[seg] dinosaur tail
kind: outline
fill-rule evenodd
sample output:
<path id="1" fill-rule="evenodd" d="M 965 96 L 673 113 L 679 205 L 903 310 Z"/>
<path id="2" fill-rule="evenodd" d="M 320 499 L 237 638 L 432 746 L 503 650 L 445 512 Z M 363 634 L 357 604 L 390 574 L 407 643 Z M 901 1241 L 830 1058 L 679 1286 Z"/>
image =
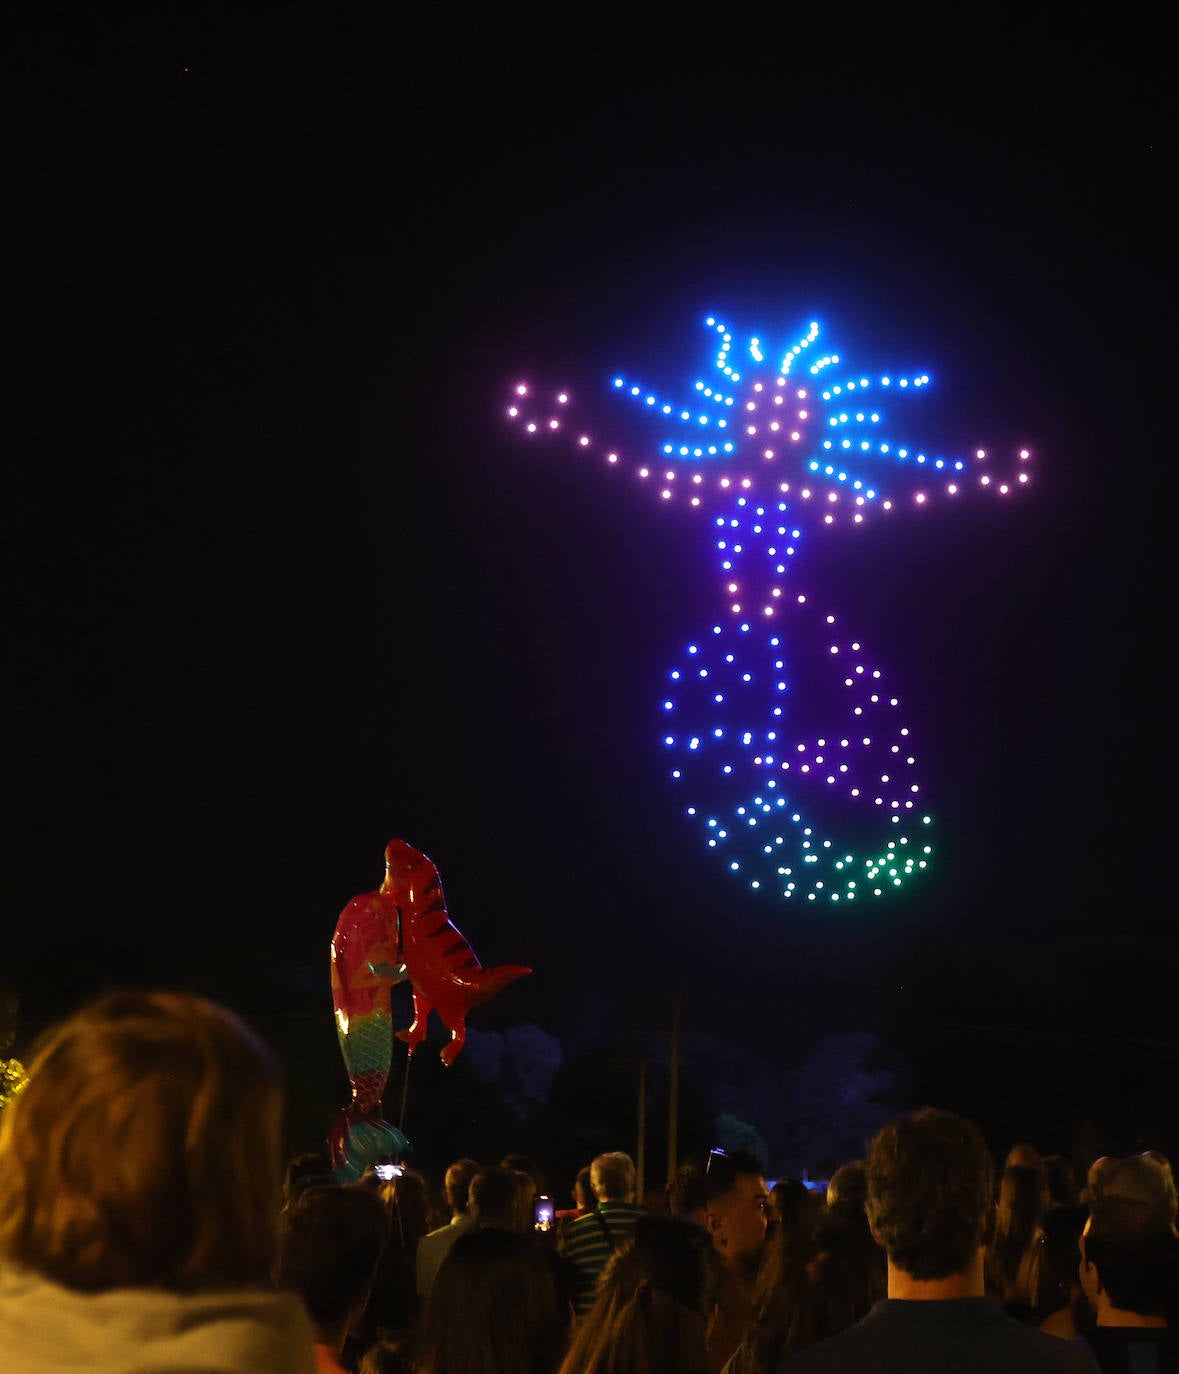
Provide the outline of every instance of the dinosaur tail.
<path id="1" fill-rule="evenodd" d="M 530 967 L 517 965 L 504 965 L 493 968 L 480 970 L 471 980 L 477 991 L 471 999 L 472 1005 L 489 999 L 510 983 L 530 974 L 534 971 Z"/>

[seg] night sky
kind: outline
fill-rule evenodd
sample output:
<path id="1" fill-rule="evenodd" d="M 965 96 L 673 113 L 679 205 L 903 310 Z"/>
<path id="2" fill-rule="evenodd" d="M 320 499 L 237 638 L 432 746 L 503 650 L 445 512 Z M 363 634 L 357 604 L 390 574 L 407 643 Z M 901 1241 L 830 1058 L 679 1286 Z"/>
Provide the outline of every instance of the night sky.
<path id="1" fill-rule="evenodd" d="M 1173 547 L 1172 537 L 1173 246 L 1164 224 L 1175 162 L 1174 115 L 1148 32 L 1097 32 L 1002 12 L 944 28 L 684 14 L 651 31 L 624 13 L 364 25 L 298 5 L 242 13 L 182 7 L 88 27 L 37 7 L 11 45 L 20 113 L 7 179 L 15 209 L 6 313 L 22 357 L 10 380 L 7 523 L 13 548 L 8 918 L 0 980 L 19 995 L 21 1039 L 98 989 L 129 980 L 194 987 L 230 1002 L 284 1046 L 322 1034 L 332 1061 L 327 945 L 343 904 L 380 882 L 385 841 L 401 835 L 439 864 L 451 914 L 485 963 L 528 962 L 536 971 L 471 1018 L 483 1030 L 532 1023 L 565 1040 L 633 1045 L 666 1026 L 679 987 L 686 1027 L 793 1066 L 823 1034 L 867 1030 L 910 1057 L 917 1092 L 1013 1132 L 1012 1102 L 1035 1122 L 1089 1115 L 1179 1146 L 1165 1075 L 1175 1070 Z M 1033 449 L 1035 485 L 1005 509 L 985 500 L 811 541 L 806 575 L 856 622 L 904 685 L 937 826 L 936 870 L 895 899 L 837 911 L 775 904 L 729 880 L 679 814 L 658 745 L 665 672 L 712 610 L 716 579 L 698 519 L 573 453 L 521 444 L 502 421 L 508 385 L 524 374 L 600 387 L 619 368 L 679 390 L 706 365 L 709 313 L 789 343 L 814 318 L 853 365 L 928 369 L 930 420 L 947 451 Z"/>

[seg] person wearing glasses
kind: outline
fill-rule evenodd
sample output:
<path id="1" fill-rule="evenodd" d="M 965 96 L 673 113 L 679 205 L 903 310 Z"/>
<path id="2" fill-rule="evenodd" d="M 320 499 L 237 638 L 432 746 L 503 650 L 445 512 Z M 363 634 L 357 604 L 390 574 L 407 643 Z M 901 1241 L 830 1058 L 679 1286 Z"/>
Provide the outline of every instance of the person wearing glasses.
<path id="1" fill-rule="evenodd" d="M 749 1152 L 712 1150 L 706 1165 L 704 1222 L 719 1263 L 715 1304 L 708 1327 L 707 1344 L 710 1368 L 718 1372 L 736 1351 L 751 1317 L 753 1286 L 765 1246 L 770 1200 L 762 1163 Z"/>

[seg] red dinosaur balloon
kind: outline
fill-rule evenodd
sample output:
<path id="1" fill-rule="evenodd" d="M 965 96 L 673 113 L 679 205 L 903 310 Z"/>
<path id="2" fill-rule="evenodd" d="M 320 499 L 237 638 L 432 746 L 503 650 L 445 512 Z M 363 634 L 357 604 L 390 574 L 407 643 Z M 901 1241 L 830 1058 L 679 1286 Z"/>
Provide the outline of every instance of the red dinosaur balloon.
<path id="1" fill-rule="evenodd" d="M 394 983 L 407 979 L 411 983 L 415 1016 L 411 1026 L 397 1033 L 413 1052 L 425 1037 L 429 1012 L 435 1010 L 452 1037 L 441 1053 L 443 1063 L 450 1066 L 465 1044 L 468 1009 L 486 1001 L 511 982 L 533 971 L 517 964 L 484 970 L 463 936 L 449 920 L 437 869 L 428 857 L 397 838 L 386 847 L 386 875 L 379 891 L 356 898 L 341 913 L 332 944 L 332 987 L 341 1047 L 353 1086 L 354 1106 L 363 1114 L 373 1109 L 383 1093 L 391 1058 L 389 991 Z M 377 1037 L 385 1046 L 371 1043 Z"/>

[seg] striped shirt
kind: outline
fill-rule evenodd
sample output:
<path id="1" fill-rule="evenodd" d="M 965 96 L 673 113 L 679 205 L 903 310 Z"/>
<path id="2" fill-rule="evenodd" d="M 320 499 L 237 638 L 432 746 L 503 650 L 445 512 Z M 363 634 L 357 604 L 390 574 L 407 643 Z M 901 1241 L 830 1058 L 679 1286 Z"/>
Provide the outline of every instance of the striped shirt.
<path id="1" fill-rule="evenodd" d="M 642 1206 L 617 1200 L 598 1203 L 594 1211 L 572 1221 L 565 1230 L 562 1245 L 574 1273 L 574 1302 L 577 1315 L 582 1317 L 590 1310 L 596 1297 L 598 1280 L 611 1254 L 631 1238 L 638 1218 L 647 1214 Z M 604 1220 L 610 1233 L 609 1241 L 599 1219 Z"/>

